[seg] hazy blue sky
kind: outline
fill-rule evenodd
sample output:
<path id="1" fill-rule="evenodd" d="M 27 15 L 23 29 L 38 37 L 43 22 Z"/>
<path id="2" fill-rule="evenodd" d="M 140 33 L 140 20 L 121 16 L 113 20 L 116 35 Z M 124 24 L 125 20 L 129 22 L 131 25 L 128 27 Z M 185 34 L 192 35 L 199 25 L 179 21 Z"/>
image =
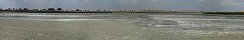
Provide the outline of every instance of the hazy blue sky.
<path id="1" fill-rule="evenodd" d="M 244 0 L 0 0 L 0 8 L 52 8 L 52 7 L 56 8 L 58 7 L 68 9 L 77 9 L 75 8 L 84 9 L 106 9 L 117 10 L 124 9 L 128 10 L 133 9 L 139 10 L 146 9 L 152 9 L 169 10 L 196 10 L 213 11 L 244 11 Z"/>

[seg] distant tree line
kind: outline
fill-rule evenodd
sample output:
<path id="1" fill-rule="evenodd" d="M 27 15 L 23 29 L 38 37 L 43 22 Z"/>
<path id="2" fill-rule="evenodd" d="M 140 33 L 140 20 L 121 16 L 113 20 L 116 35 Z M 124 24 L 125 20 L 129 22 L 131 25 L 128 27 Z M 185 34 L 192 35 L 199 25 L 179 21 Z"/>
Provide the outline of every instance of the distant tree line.
<path id="1" fill-rule="evenodd" d="M 56 8 L 58 9 L 53 8 L 43 9 L 34 9 L 22 8 L 10 8 L 4 9 L 0 8 L 0 11 L 67 11 L 69 10 L 64 10 L 61 8 Z M 82 11 L 80 9 L 76 9 L 76 11 Z M 86 11 L 90 11 L 88 10 L 83 10 Z"/>
<path id="2" fill-rule="evenodd" d="M 57 9 L 53 8 L 41 9 L 35 9 L 21 8 L 8 8 L 4 9 L 0 8 L 0 13 L 2 11 L 15 12 L 110 12 L 110 10 L 101 10 L 99 9 L 94 11 L 86 10 L 77 9 L 69 10 L 65 10 L 61 8 L 55 8 Z M 147 9 L 149 10 L 118 10 L 118 12 L 166 12 L 163 10 L 153 10 Z M 176 12 L 180 12 L 178 11 L 167 11 L 170 12 L 175 13 Z M 205 12 L 203 11 L 198 11 L 201 12 Z"/>
<path id="3" fill-rule="evenodd" d="M 0 8 L 0 11 L 91 11 L 89 10 L 83 10 L 79 9 L 69 10 L 64 10 L 61 8 L 56 8 L 58 9 L 53 8 L 43 9 L 34 9 L 22 8 L 10 8 L 4 9 Z M 99 10 L 94 10 L 97 11 L 111 11 L 109 10 L 103 10 L 97 9 Z"/>
<path id="4" fill-rule="evenodd" d="M 43 13 L 44 12 L 49 13 L 53 12 L 54 13 L 64 13 L 75 12 L 79 13 L 80 12 L 110 12 L 110 10 L 97 10 L 93 11 L 87 10 L 76 9 L 72 10 L 64 10 L 61 8 L 55 8 L 57 9 L 53 8 L 41 9 L 35 9 L 21 8 L 8 8 L 4 9 L 0 8 L 0 12 L 32 12 Z"/>

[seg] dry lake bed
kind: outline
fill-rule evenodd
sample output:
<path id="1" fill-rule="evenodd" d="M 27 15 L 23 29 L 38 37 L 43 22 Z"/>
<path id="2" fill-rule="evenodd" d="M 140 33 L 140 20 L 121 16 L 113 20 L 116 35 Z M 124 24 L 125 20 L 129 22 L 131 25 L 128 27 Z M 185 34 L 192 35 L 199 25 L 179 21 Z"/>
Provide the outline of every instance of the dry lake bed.
<path id="1" fill-rule="evenodd" d="M 210 14 L 212 15 L 202 14 L 149 14 L 143 13 L 139 14 L 117 13 L 113 14 L 107 13 L 94 13 L 96 14 L 89 13 L 85 13 L 81 14 L 77 13 L 64 13 L 62 14 L 56 13 L 9 13 L 3 13 L 5 14 L 0 14 L 0 40 L 243 40 L 244 38 L 244 15 L 216 15 Z"/>

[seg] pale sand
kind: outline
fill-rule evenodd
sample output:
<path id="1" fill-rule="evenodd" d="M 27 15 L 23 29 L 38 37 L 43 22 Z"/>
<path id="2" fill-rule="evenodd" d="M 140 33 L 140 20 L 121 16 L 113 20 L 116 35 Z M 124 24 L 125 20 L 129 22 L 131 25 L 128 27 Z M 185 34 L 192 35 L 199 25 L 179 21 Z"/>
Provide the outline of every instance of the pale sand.
<path id="1" fill-rule="evenodd" d="M 95 21 L 46 21 L 28 20 L 0 20 L 0 30 L 1 28 L 0 35 L 0 39 L 3 40 L 183 40 L 181 39 L 190 40 L 234 40 L 232 39 L 239 40 L 244 39 L 243 37 L 243 33 L 226 33 L 212 32 L 196 31 L 182 30 L 176 29 L 158 28 L 143 27 L 139 27 L 130 22 L 123 20 L 125 21 L 119 20 L 111 20 L 103 21 L 99 20 Z M 208 34 L 201 34 L 203 33 L 210 33 Z"/>
<path id="2" fill-rule="evenodd" d="M 99 40 L 103 39 L 106 40 L 116 39 L 133 40 L 141 40 L 142 38 L 141 33 L 138 32 L 142 32 L 143 29 L 134 25 L 127 23 L 123 21 L 63 21 L 65 22 L 57 21 L 40 21 L 22 20 L 0 20 L 0 29 L 3 31 L 0 31 L 0 39 L 11 40 Z"/>

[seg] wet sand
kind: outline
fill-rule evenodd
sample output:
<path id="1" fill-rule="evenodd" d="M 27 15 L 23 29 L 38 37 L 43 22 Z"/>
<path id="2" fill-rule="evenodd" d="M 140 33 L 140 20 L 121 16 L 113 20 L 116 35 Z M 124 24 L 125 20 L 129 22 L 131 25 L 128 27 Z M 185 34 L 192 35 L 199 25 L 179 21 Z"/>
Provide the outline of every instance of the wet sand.
<path id="1" fill-rule="evenodd" d="M 17 20 L 1 20 L 1 25 L 0 29 L 2 30 L 1 33 L 1 39 L 12 40 L 16 39 L 29 40 L 98 40 L 105 39 L 103 40 L 120 39 L 130 40 L 134 39 L 141 40 L 142 37 L 140 37 L 141 34 L 137 32 L 140 32 L 144 29 L 139 28 L 134 25 L 129 24 L 123 21 L 80 21 L 64 22 L 40 21 L 35 21 Z"/>
<path id="2" fill-rule="evenodd" d="M 157 15 L 139 14 L 127 15 L 129 14 L 118 15 L 112 14 L 113 17 L 109 16 L 104 16 L 98 15 L 100 16 L 85 17 L 81 17 L 73 18 L 78 19 L 85 19 L 89 18 L 94 19 L 98 19 L 96 20 L 73 20 L 69 21 L 65 20 L 60 20 L 63 18 L 68 19 L 73 17 L 56 17 L 51 20 L 49 20 L 51 16 L 49 17 L 38 18 L 36 17 L 17 17 L 19 18 L 8 16 L 9 17 L 2 16 L 0 20 L 0 39 L 3 40 L 240 40 L 244 39 L 244 22 L 242 18 L 242 17 L 234 15 L 228 15 L 220 16 L 216 15 L 212 16 L 198 15 L 171 15 L 173 14 L 167 15 Z M 112 19 L 110 20 L 98 20 L 100 19 Z M 30 20 L 30 18 L 35 18 L 36 20 Z M 46 19 L 44 20 L 39 20 L 37 19 Z M 55 19 L 61 19 L 56 21 L 55 20 Z M 11 19 L 6 19 L 6 18 L 10 18 Z"/>

